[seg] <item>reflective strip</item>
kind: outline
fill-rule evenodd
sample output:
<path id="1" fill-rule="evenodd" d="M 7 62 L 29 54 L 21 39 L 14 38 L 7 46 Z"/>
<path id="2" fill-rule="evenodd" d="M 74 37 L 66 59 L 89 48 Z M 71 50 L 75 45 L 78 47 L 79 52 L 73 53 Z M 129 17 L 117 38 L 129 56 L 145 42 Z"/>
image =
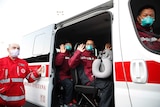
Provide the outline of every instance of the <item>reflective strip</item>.
<path id="1" fill-rule="evenodd" d="M 5 77 L 7 80 L 8 74 L 8 69 L 5 69 Z"/>
<path id="2" fill-rule="evenodd" d="M 23 78 L 12 78 L 12 80 L 11 78 L 12 82 L 23 82 Z"/>
<path id="3" fill-rule="evenodd" d="M 20 76 L 19 66 L 17 66 L 17 75 Z"/>
<path id="4" fill-rule="evenodd" d="M 10 81 L 10 79 L 2 79 L 4 80 L 0 80 L 1 85 L 2 84 L 5 83 L 9 83 Z"/>
<path id="5" fill-rule="evenodd" d="M 0 91 L 4 90 L 5 88 L 4 87 L 0 89 Z"/>
<path id="6" fill-rule="evenodd" d="M 65 59 L 69 59 L 71 58 L 66 56 Z"/>
<path id="7" fill-rule="evenodd" d="M 2 84 L 5 83 L 10 83 L 11 81 L 14 82 L 23 82 L 23 78 L 10 78 L 12 79 L 9 78 L 7 79 L 0 80 L 1 85 Z"/>
<path id="8" fill-rule="evenodd" d="M 153 37 L 151 38 L 147 38 L 141 37 L 141 39 L 140 37 L 141 41 L 145 41 L 152 42 L 157 41 L 157 38 Z"/>
<path id="9" fill-rule="evenodd" d="M 24 99 L 26 97 L 24 95 L 18 96 L 8 96 L 0 94 L 0 97 L 5 101 L 18 101 Z"/>
<path id="10" fill-rule="evenodd" d="M 88 57 L 82 56 L 80 59 L 92 60 L 96 59 L 93 57 Z"/>

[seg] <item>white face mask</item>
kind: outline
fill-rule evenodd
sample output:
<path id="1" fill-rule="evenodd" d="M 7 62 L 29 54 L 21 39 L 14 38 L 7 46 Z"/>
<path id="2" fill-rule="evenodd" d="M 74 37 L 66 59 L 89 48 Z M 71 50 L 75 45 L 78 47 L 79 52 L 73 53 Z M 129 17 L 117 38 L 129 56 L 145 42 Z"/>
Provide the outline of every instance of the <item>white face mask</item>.
<path id="1" fill-rule="evenodd" d="M 17 49 L 12 49 L 11 51 L 10 49 L 10 53 L 11 57 L 18 57 L 20 51 Z"/>

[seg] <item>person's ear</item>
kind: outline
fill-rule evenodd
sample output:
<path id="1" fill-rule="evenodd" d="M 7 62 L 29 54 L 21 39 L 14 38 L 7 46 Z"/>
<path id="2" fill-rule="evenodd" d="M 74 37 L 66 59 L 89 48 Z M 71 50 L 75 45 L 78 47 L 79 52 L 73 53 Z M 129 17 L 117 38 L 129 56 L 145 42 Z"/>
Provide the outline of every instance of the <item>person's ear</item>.
<path id="1" fill-rule="evenodd" d="M 95 44 L 94 43 L 93 48 L 96 48 Z"/>
<path id="2" fill-rule="evenodd" d="M 8 53 L 9 52 L 9 48 L 7 48 Z"/>
<path id="3" fill-rule="evenodd" d="M 137 16 L 137 20 L 140 24 L 141 23 L 141 19 L 140 16 Z"/>

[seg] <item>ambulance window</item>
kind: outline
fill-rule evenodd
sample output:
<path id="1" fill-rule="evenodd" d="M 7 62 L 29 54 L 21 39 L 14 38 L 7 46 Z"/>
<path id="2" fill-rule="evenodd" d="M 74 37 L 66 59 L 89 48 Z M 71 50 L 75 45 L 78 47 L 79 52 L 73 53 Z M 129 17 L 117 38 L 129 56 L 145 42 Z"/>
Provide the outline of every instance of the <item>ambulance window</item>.
<path id="1" fill-rule="evenodd" d="M 51 38 L 50 35 L 45 34 L 47 33 L 44 33 L 40 34 L 36 36 L 35 35 L 34 41 L 32 54 L 34 55 L 31 55 L 35 57 L 28 58 L 26 59 L 29 63 L 36 62 L 47 62 L 49 59 L 50 43 Z"/>
<path id="2" fill-rule="evenodd" d="M 149 51 L 155 53 L 160 54 L 160 25 L 160 18 L 159 20 L 160 14 L 157 13 L 160 11 L 159 3 L 160 5 L 160 0 L 130 0 L 129 2 L 129 6 L 131 14 L 133 21 L 133 25 L 135 26 L 135 30 L 138 38 L 143 47 L 147 49 Z M 153 11 L 150 13 L 146 11 L 151 11 L 149 10 Z M 146 17 L 149 16 L 151 17 Z M 145 12 L 144 10 L 145 8 Z M 148 20 L 150 21 L 147 21 Z"/>
<path id="3" fill-rule="evenodd" d="M 49 53 L 50 49 L 50 42 L 51 38 L 50 35 L 46 35 L 44 32 L 43 34 L 37 35 L 35 38 L 33 51 L 33 55 L 40 55 Z"/>

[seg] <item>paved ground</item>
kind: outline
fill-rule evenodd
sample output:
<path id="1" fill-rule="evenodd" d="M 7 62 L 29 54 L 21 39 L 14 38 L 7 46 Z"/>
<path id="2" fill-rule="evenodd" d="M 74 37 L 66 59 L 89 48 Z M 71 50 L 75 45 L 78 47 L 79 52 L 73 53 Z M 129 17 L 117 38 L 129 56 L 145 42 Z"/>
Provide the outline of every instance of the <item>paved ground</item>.
<path id="1" fill-rule="evenodd" d="M 34 105 L 30 103 L 26 102 L 26 104 L 22 107 L 40 107 L 35 105 Z"/>

